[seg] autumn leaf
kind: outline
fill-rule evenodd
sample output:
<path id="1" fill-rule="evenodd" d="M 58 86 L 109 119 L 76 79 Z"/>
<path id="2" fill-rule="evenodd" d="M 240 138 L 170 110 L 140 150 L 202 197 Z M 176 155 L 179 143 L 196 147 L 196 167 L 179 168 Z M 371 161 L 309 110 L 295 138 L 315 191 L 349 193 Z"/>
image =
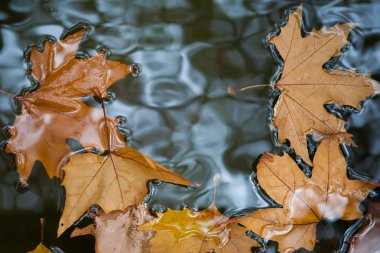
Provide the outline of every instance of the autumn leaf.
<path id="1" fill-rule="evenodd" d="M 186 208 L 182 210 L 168 210 L 164 213 L 158 213 L 158 218 L 139 227 L 139 230 L 153 230 L 157 232 L 156 236 L 151 240 L 152 246 L 151 253 L 191 252 L 213 252 L 217 253 L 226 252 L 230 253 L 251 252 L 251 248 L 259 245 L 246 235 L 247 229 L 238 225 L 233 223 L 229 224 L 229 219 L 221 214 L 213 205 L 207 209 L 199 212 L 192 211 Z"/>
<path id="2" fill-rule="evenodd" d="M 9 131 L 11 136 L 6 148 L 6 152 L 15 154 L 15 161 L 21 181 L 27 180 L 36 160 L 40 160 L 46 169 L 50 177 L 57 175 L 57 168 L 61 161 L 71 150 L 66 141 L 72 139 L 79 141 L 83 147 L 96 147 L 103 152 L 105 148 L 103 138 L 100 134 L 104 120 L 103 111 L 88 106 L 81 100 L 85 96 L 93 96 L 95 92 L 106 98 L 106 90 L 109 86 L 130 73 L 130 67 L 119 62 L 107 60 L 101 52 L 87 59 L 81 59 L 75 58 L 81 39 L 88 31 L 88 26 L 75 26 L 63 35 L 60 40 L 53 43 L 47 40 L 40 45 L 31 47 L 28 52 L 30 60 L 29 69 L 31 78 L 39 87 L 23 96 L 18 96 L 14 99 L 22 105 L 21 114 L 17 116 L 14 125 Z M 114 126 L 118 123 L 112 119 L 108 119 L 108 124 Z"/>
<path id="3" fill-rule="evenodd" d="M 251 252 L 251 248 L 255 246 L 260 246 L 256 242 L 246 235 L 247 229 L 237 224 L 234 220 L 227 217 L 220 213 L 215 204 L 216 194 L 216 185 L 214 188 L 214 199 L 211 205 L 206 209 L 202 211 L 193 211 L 186 208 L 182 210 L 173 210 L 169 209 L 164 213 L 158 213 L 158 217 L 139 227 L 138 230 L 151 230 L 156 231 L 156 235 L 151 239 L 152 247 L 150 253 L 188 253 L 192 252 L 207 253 L 211 252 L 218 253 L 226 252 L 231 253 Z M 214 176 L 214 184 L 216 184 L 220 174 Z"/>
<path id="4" fill-rule="evenodd" d="M 44 41 L 43 50 L 39 50 L 39 46 L 33 46 L 28 51 L 30 59 L 30 74 L 34 81 L 39 83 L 39 87 L 37 91 L 31 93 L 27 96 L 29 100 L 42 103 L 46 102 L 48 106 L 57 105 L 69 110 L 68 103 L 73 109 L 77 108 L 76 104 L 67 98 L 79 98 L 93 94 L 94 89 L 99 89 L 100 93 L 104 96 L 107 88 L 117 81 L 125 77 L 131 70 L 130 66 L 117 62 L 111 61 L 106 59 L 103 51 L 99 51 L 97 55 L 84 59 L 75 57 L 82 38 L 87 36 L 91 28 L 86 24 L 80 23 L 64 33 L 59 40 L 54 43 L 48 41 Z"/>
<path id="5" fill-rule="evenodd" d="M 283 61 L 283 67 L 281 77 L 274 86 L 282 92 L 274 107 L 273 126 L 278 129 L 278 139 L 281 143 L 288 139 L 296 152 L 306 163 L 311 164 L 307 147 L 306 134 L 311 130 L 324 134 L 333 134 L 345 131 L 344 126 L 345 122 L 329 113 L 325 108 L 324 104 L 333 103 L 339 105 L 348 105 L 354 107 L 360 107 L 358 103 L 378 90 L 379 84 L 368 76 L 347 70 L 339 69 L 332 71 L 324 69 L 323 65 L 333 57 L 340 55 L 340 49 L 348 44 L 347 37 L 353 26 L 349 24 L 338 24 L 330 28 L 324 27 L 320 30 L 313 30 L 303 38 L 302 33 L 302 5 L 294 13 L 289 14 L 287 24 L 281 28 L 280 34 L 269 37 L 269 42 L 274 44 Z"/>
<path id="6" fill-rule="evenodd" d="M 148 191 L 147 186 L 147 180 L 154 179 L 188 186 L 190 182 L 174 172 L 153 161 L 130 147 L 126 146 L 122 148 L 115 150 L 103 156 L 92 153 L 86 153 L 76 154 L 70 157 L 68 163 L 62 168 L 65 173 L 62 184 L 65 188 L 66 192 L 66 200 L 58 231 L 58 235 L 62 234 L 76 220 L 85 212 L 88 207 L 94 204 L 99 204 L 106 213 L 116 210 L 124 210 L 129 206 L 141 203 Z"/>
<path id="7" fill-rule="evenodd" d="M 41 243 L 33 250 L 28 252 L 29 253 L 51 253 L 51 251 L 45 246 Z"/>
<path id="8" fill-rule="evenodd" d="M 139 205 L 137 206 L 129 206 L 124 212 L 120 211 L 114 211 L 107 214 L 102 212 L 95 217 L 95 223 L 83 228 L 76 228 L 72 233 L 71 237 L 90 234 L 95 236 L 96 243 L 95 246 L 95 251 L 98 253 L 124 253 L 122 252 L 137 253 L 148 252 L 151 246 L 149 240 L 154 235 L 154 231 L 138 231 L 137 227 L 152 219 L 144 205 Z"/>
<path id="9" fill-rule="evenodd" d="M 30 253 L 51 253 L 51 252 L 43 243 L 43 237 L 44 233 L 43 232 L 44 230 L 45 220 L 44 218 L 40 218 L 41 228 L 41 241 L 39 245 L 37 245 L 35 249 L 31 251 L 27 252 Z"/>
<path id="10" fill-rule="evenodd" d="M 316 240 L 316 228 L 318 223 L 325 219 L 332 220 L 338 219 L 347 220 L 354 220 L 362 217 L 362 212 L 359 208 L 360 203 L 365 199 L 371 189 L 375 188 L 375 185 L 356 180 L 347 179 L 346 161 L 340 149 L 340 143 L 351 136 L 345 133 L 328 137 L 322 140 L 315 155 L 311 179 L 307 178 L 288 154 L 281 156 L 265 153 L 261 158 L 257 167 L 257 176 L 260 186 L 278 203 L 284 208 L 276 208 L 262 209 L 245 217 L 239 218 L 237 221 L 263 238 L 279 242 L 279 252 L 285 252 L 292 251 L 302 247 L 308 250 L 312 250 Z"/>
<path id="11" fill-rule="evenodd" d="M 359 253 L 376 252 L 380 252 L 380 247 L 378 242 L 380 231 L 380 203 L 371 202 L 369 205 L 369 212 L 366 218 L 367 221 L 365 225 L 351 240 L 350 245 L 349 253 Z"/>

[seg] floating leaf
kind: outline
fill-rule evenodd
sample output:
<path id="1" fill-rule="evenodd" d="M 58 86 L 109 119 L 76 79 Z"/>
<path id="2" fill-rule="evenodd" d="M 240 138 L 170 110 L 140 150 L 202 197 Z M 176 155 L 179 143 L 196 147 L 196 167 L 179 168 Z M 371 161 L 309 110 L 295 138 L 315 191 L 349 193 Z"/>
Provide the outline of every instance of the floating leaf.
<path id="1" fill-rule="evenodd" d="M 237 219 L 237 221 L 263 238 L 279 242 L 279 252 L 285 252 L 292 251 L 303 247 L 308 250 L 312 250 L 315 244 L 317 224 L 325 219 L 332 220 L 338 219 L 347 220 L 354 220 L 359 218 L 363 215 L 359 207 L 360 203 L 366 198 L 368 194 L 376 185 L 356 180 L 347 179 L 346 161 L 340 149 L 340 143 L 346 138 L 351 138 L 348 134 L 343 133 L 323 139 L 315 154 L 312 178 L 307 178 L 288 154 L 281 156 L 265 153 L 261 158 L 257 167 L 257 176 L 260 186 L 278 203 L 284 208 L 272 208 L 259 210 L 248 216 Z"/>
<path id="2" fill-rule="evenodd" d="M 168 210 L 164 213 L 158 213 L 158 218 L 139 227 L 139 230 L 153 230 L 157 232 L 156 236 L 151 240 L 152 246 L 151 253 L 165 253 L 197 252 L 203 253 L 210 252 L 226 252 L 230 253 L 251 252 L 251 248 L 259 245 L 246 235 L 247 229 L 236 224 L 230 224 L 229 219 L 221 214 L 215 207 L 212 206 L 205 210 L 197 212 L 192 211 L 186 208 L 182 210 Z"/>
<path id="3" fill-rule="evenodd" d="M 51 253 L 51 251 L 45 246 L 41 243 L 33 250 L 28 252 L 29 253 Z"/>
<path id="4" fill-rule="evenodd" d="M 350 248 L 349 253 L 361 253 L 376 252 L 380 252 L 380 246 L 378 242 L 380 231 L 380 203 L 371 202 L 369 205 L 369 212 L 367 215 L 367 222 L 363 228 L 353 237 L 350 243 Z"/>
<path id="5" fill-rule="evenodd" d="M 41 243 L 38 245 L 37 246 L 34 250 L 27 252 L 30 253 L 51 253 L 51 252 L 43 243 L 44 227 L 45 223 L 45 219 L 43 218 L 40 219 L 41 227 Z"/>
<path id="6" fill-rule="evenodd" d="M 105 98 L 107 88 L 118 80 L 124 77 L 130 73 L 130 67 L 124 64 L 107 60 L 101 51 L 96 55 L 86 59 L 74 58 L 81 40 L 88 30 L 88 26 L 75 26 L 59 40 L 53 43 L 47 40 L 38 46 L 34 46 L 29 49 L 30 59 L 29 69 L 31 78 L 39 84 L 37 89 L 26 94 L 15 98 L 21 105 L 21 114 L 17 116 L 14 125 L 10 130 L 11 136 L 6 148 L 7 153 L 15 153 L 15 160 L 21 181 L 27 180 L 36 160 L 40 160 L 46 169 L 50 177 L 56 175 L 57 167 L 65 156 L 71 151 L 66 142 L 70 139 L 78 140 L 84 147 L 96 147 L 103 151 L 104 147 L 100 133 L 104 120 L 103 111 L 88 106 L 81 101 L 84 96 L 93 96 L 96 92 Z M 108 123 L 115 125 L 115 121 L 108 119 Z"/>
<path id="7" fill-rule="evenodd" d="M 340 55 L 340 49 L 348 44 L 347 37 L 353 26 L 349 24 L 338 24 L 330 28 L 324 27 L 320 30 L 313 30 L 302 38 L 302 6 L 293 13 L 289 14 L 287 24 L 281 28 L 280 34 L 269 38 L 269 42 L 273 43 L 284 61 L 281 77 L 274 86 L 282 92 L 275 105 L 273 125 L 278 129 L 278 140 L 282 143 L 287 138 L 296 152 L 307 163 L 311 164 L 307 147 L 306 134 L 311 130 L 324 134 L 334 134 L 345 131 L 344 126 L 345 122 L 329 113 L 325 108 L 324 104 L 333 103 L 339 105 L 347 105 L 358 108 L 360 101 L 373 94 L 380 87 L 377 82 L 366 75 L 356 73 L 352 71 L 340 69 L 331 71 L 324 69 L 323 65 L 333 57 Z"/>
<path id="8" fill-rule="evenodd" d="M 158 217 L 139 227 L 138 230 L 153 230 L 157 232 L 155 237 L 151 240 L 152 246 L 151 253 L 186 253 L 190 252 L 209 253 L 209 252 L 220 253 L 226 252 L 231 253 L 251 252 L 251 248 L 259 245 L 246 235 L 247 229 L 240 226 L 231 219 L 221 214 L 215 205 L 216 193 L 216 185 L 219 178 L 219 174 L 214 175 L 214 199 L 212 203 L 207 209 L 198 212 L 190 210 L 186 208 L 182 210 L 173 210 L 169 209 L 164 213 L 158 213 Z"/>
<path id="9" fill-rule="evenodd" d="M 148 252 L 151 246 L 149 241 L 154 234 L 152 231 L 138 231 L 137 227 L 152 219 L 144 205 L 140 205 L 136 206 L 129 206 L 124 212 L 120 211 L 114 211 L 107 214 L 103 212 L 95 217 L 95 225 L 92 224 L 84 228 L 76 228 L 71 235 L 72 237 L 77 236 L 90 234 L 95 236 L 96 241 L 95 250 L 98 253 L 124 253 L 122 252 L 137 253 Z"/>
<path id="10" fill-rule="evenodd" d="M 86 153 L 76 154 L 70 157 L 68 162 L 63 168 L 65 174 L 62 184 L 65 188 L 66 192 L 66 200 L 58 231 L 59 236 L 63 232 L 77 220 L 86 210 L 90 206 L 94 204 L 99 204 L 106 213 L 116 210 L 125 210 L 128 206 L 140 204 L 148 191 L 147 186 L 147 181 L 151 179 L 157 179 L 168 182 L 184 185 L 189 185 L 190 182 L 174 172 L 153 161 L 130 147 L 126 146 L 103 156 L 92 153 Z"/>

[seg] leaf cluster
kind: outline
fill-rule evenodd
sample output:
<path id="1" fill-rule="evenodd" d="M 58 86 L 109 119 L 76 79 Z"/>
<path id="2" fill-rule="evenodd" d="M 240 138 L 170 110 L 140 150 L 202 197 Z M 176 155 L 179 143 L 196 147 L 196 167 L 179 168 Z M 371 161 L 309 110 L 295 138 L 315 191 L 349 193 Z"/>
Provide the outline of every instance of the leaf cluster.
<path id="1" fill-rule="evenodd" d="M 282 143 L 288 139 L 299 160 L 313 168 L 310 177 L 306 176 L 289 154 L 275 155 L 268 152 L 261 157 L 257 165 L 257 183 L 279 206 L 275 208 L 262 209 L 242 217 L 228 218 L 221 214 L 213 202 L 208 209 L 202 211 L 180 210 L 169 210 L 152 218 L 143 203 L 144 197 L 148 193 L 147 182 L 152 179 L 188 186 L 191 182 L 140 153 L 127 145 L 118 130 L 118 120 L 110 117 L 106 114 L 107 89 L 117 81 L 138 70 L 137 65 L 132 66 L 109 60 L 101 49 L 96 55 L 84 59 L 76 57 L 80 42 L 90 31 L 89 26 L 79 25 L 71 29 L 56 41 L 43 40 L 40 45 L 34 46 L 27 51 L 29 58 L 29 75 L 36 87 L 14 98 L 22 109 L 10 131 L 10 138 L 5 150 L 14 155 L 20 182 L 26 184 L 34 164 L 38 160 L 43 164 L 49 176 L 61 178 L 66 194 L 65 205 L 58 229 L 58 236 L 67 230 L 86 212 L 95 220 L 95 225 L 75 230 L 72 236 L 91 234 L 96 237 L 96 252 L 188 252 L 192 250 L 199 252 L 250 252 L 253 247 L 260 247 L 262 243 L 269 240 L 276 241 L 280 252 L 288 252 L 303 248 L 311 251 L 315 247 L 317 225 L 326 220 L 354 220 L 363 216 L 360 204 L 377 184 L 347 178 L 347 164 L 339 145 L 353 145 L 350 135 L 344 129 L 345 121 L 326 110 L 333 105 L 338 108 L 344 106 L 360 109 L 360 102 L 377 92 L 379 84 L 368 76 L 341 69 L 330 71 L 322 67 L 327 61 L 340 54 L 340 49 L 348 43 L 347 37 L 353 26 L 349 24 L 338 24 L 330 28 L 323 28 L 302 36 L 302 6 L 294 12 L 289 14 L 287 23 L 275 34 L 269 36 L 269 41 L 277 50 L 283 61 L 282 75 L 273 86 L 281 92 L 274 107 L 272 127 L 278 133 L 276 143 Z M 315 153 L 309 150 L 306 142 L 309 135 L 319 143 Z M 84 149 L 80 152 L 72 152 L 67 140 L 76 140 Z M 91 107 L 83 101 L 86 97 L 98 102 L 98 107 Z M 41 242 L 34 252 L 47 251 Z M 246 235 L 252 232 L 256 234 L 257 243 Z M 100 208 L 95 213 L 90 207 L 97 204 Z"/>

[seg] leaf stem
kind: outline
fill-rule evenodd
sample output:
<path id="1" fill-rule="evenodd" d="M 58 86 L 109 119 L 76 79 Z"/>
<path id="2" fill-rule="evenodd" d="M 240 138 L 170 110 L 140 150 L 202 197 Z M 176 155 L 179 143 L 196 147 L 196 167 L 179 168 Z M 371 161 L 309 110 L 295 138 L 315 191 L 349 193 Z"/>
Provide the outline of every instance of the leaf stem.
<path id="1" fill-rule="evenodd" d="M 238 92 L 240 92 L 251 89 L 255 88 L 264 87 L 270 87 L 273 85 L 267 84 L 256 84 L 258 85 L 253 85 L 246 87 L 236 90 L 234 88 L 230 87 L 227 90 L 228 93 L 230 94 L 234 94 Z"/>
<path id="2" fill-rule="evenodd" d="M 102 100 L 101 104 L 103 112 L 104 120 L 106 129 L 107 139 L 108 150 L 111 152 L 111 147 L 110 138 L 111 138 L 109 130 L 108 125 L 107 119 L 105 106 L 103 100 Z"/>
<path id="3" fill-rule="evenodd" d="M 13 94 L 6 91 L 0 89 L 0 93 L 1 93 L 13 98 L 17 96 Z"/>
<path id="4" fill-rule="evenodd" d="M 44 218 L 40 218 L 41 228 L 41 244 L 43 244 L 44 240 L 43 235 L 44 237 L 44 231 L 45 219 Z"/>
<path id="5" fill-rule="evenodd" d="M 210 206 L 214 206 L 215 207 L 216 202 L 217 186 L 218 182 L 220 178 L 220 174 L 218 173 L 216 173 L 213 178 L 214 187 L 213 192 L 213 200 Z"/>

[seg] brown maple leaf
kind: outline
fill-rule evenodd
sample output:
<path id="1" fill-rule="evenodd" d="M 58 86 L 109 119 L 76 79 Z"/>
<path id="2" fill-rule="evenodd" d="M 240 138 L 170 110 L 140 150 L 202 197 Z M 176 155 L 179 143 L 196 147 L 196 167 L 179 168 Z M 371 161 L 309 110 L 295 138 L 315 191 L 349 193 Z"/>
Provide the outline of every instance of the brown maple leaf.
<path id="1" fill-rule="evenodd" d="M 94 204 L 99 204 L 106 213 L 116 210 L 125 210 L 128 206 L 140 204 L 148 191 L 147 186 L 147 181 L 151 179 L 156 179 L 177 184 L 185 185 L 189 185 L 190 182 L 174 172 L 153 161 L 130 147 L 126 146 L 125 147 L 115 150 L 103 156 L 92 153 L 86 153 L 76 154 L 70 157 L 67 164 L 62 168 L 65 174 L 62 183 L 66 191 L 66 200 L 58 231 L 58 236 L 62 233 L 78 219 L 86 210 L 90 206 Z"/>
<path id="2" fill-rule="evenodd" d="M 102 151 L 105 147 L 100 133 L 104 123 L 103 111 L 88 106 L 81 100 L 85 96 L 93 96 L 95 92 L 105 97 L 107 88 L 118 80 L 124 77 L 130 73 L 130 67 L 124 64 L 107 60 L 101 52 L 87 59 L 79 59 L 75 58 L 76 53 L 82 37 L 86 34 L 88 26 L 76 26 L 68 32 L 59 40 L 53 43 L 44 40 L 43 45 L 30 47 L 29 51 L 30 57 L 30 76 L 39 84 L 37 89 L 23 96 L 17 96 L 16 100 L 22 105 L 21 114 L 17 116 L 14 124 L 10 131 L 11 136 L 6 148 L 6 152 L 15 154 L 15 160 L 21 182 L 27 180 L 36 160 L 40 160 L 46 169 L 50 177 L 57 175 L 57 168 L 64 157 L 71 151 L 66 142 L 71 139 L 77 140 L 85 147 L 96 147 Z M 108 118 L 108 124 L 115 126 L 117 122 Z M 119 144 L 122 145 L 122 139 Z"/>
<path id="3" fill-rule="evenodd" d="M 351 239 L 350 244 L 349 253 L 361 253 L 376 252 L 380 252 L 380 246 L 378 242 L 380 233 L 380 203 L 371 202 L 369 205 L 369 213 L 367 214 L 365 223 L 362 229 Z"/>
<path id="4" fill-rule="evenodd" d="M 288 154 L 281 156 L 265 153 L 261 158 L 257 167 L 257 177 L 261 187 L 278 203 L 284 208 L 275 208 L 263 209 L 247 216 L 237 219 L 237 221 L 263 238 L 279 242 L 279 252 L 286 252 L 303 247 L 308 250 L 312 250 L 316 240 L 316 228 L 318 223 L 325 219 L 333 220 L 337 219 L 348 220 L 354 220 L 362 217 L 362 212 L 359 208 L 360 203 L 366 198 L 370 190 L 375 189 L 376 185 L 356 180 L 347 179 L 346 161 L 340 149 L 340 143 L 351 136 L 345 133 L 322 139 L 315 155 L 311 179 L 307 178 Z"/>
<path id="5" fill-rule="evenodd" d="M 95 236 L 96 243 L 95 244 L 95 251 L 98 253 L 121 253 L 125 252 L 134 253 L 138 253 L 149 252 L 151 246 L 149 241 L 154 235 L 154 231 L 138 231 L 137 227 L 152 219 L 152 218 L 144 205 L 140 205 L 136 206 L 129 206 L 124 212 L 120 211 L 115 211 L 105 214 L 101 209 L 95 218 L 95 223 L 83 228 L 76 228 L 70 236 L 73 237 L 83 235 L 91 235 Z"/>
<path id="6" fill-rule="evenodd" d="M 314 29 L 303 38 L 302 34 L 302 5 L 295 12 L 288 15 L 288 21 L 285 26 L 281 27 L 280 34 L 269 36 L 269 42 L 273 44 L 279 53 L 283 61 L 283 67 L 281 77 L 277 82 L 275 86 L 281 93 L 274 107 L 274 116 L 272 124 L 278 131 L 278 141 L 282 144 L 287 138 L 296 152 L 306 163 L 312 164 L 308 153 L 306 135 L 312 131 L 323 135 L 334 134 L 345 131 L 344 127 L 345 121 L 334 116 L 325 109 L 324 105 L 331 103 L 338 105 L 348 105 L 354 107 L 359 107 L 359 102 L 378 91 L 380 85 L 368 76 L 344 69 L 327 70 L 322 66 L 333 57 L 340 55 L 340 49 L 348 44 L 347 37 L 353 25 L 349 24 L 338 24 L 330 28 L 323 27 L 320 31 Z M 242 89 L 264 86 L 270 85 L 256 85 Z M 230 94 L 233 89 L 229 89 Z"/>
<path id="7" fill-rule="evenodd" d="M 169 209 L 164 213 L 158 213 L 158 217 L 139 227 L 138 230 L 155 230 L 156 234 L 151 241 L 152 244 L 151 253 L 187 253 L 191 252 L 208 253 L 212 252 L 217 253 L 234 253 L 251 252 L 251 248 L 260 245 L 246 235 L 247 229 L 239 225 L 231 219 L 221 214 L 215 205 L 216 187 L 214 187 L 214 199 L 212 203 L 207 209 L 200 211 L 193 211 L 186 208 L 182 210 L 173 210 Z M 219 175 L 214 176 L 214 184 L 216 185 Z"/>

